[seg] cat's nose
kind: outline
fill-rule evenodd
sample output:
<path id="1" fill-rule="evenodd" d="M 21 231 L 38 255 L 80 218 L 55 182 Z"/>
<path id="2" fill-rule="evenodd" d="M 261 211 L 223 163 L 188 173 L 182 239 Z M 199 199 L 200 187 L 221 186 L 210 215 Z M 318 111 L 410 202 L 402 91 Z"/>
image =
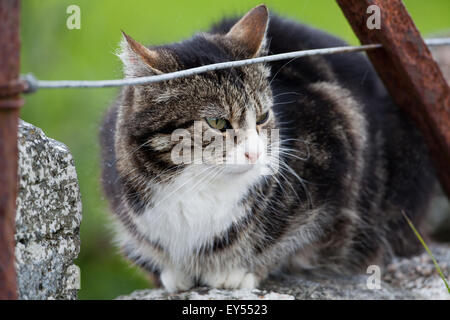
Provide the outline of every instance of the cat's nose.
<path id="1" fill-rule="evenodd" d="M 261 153 L 262 152 L 257 151 L 254 151 L 250 152 L 245 152 L 245 157 L 252 163 L 256 163 L 257 159 L 260 157 Z"/>

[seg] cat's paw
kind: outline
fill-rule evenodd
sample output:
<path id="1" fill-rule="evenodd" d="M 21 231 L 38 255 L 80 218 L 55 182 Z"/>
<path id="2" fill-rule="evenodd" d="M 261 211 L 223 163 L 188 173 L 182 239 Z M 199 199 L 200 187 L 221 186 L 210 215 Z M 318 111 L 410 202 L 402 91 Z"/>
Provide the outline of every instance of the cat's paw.
<path id="1" fill-rule="evenodd" d="M 161 281 L 165 289 L 170 293 L 181 291 L 186 291 L 194 286 L 194 279 L 190 276 L 184 273 L 177 270 L 169 269 L 165 269 L 161 274 Z"/>
<path id="2" fill-rule="evenodd" d="M 254 274 L 247 271 L 243 269 L 234 269 L 225 272 L 209 273 L 205 274 L 202 279 L 204 284 L 211 287 L 215 288 L 232 289 L 252 289 L 256 288 L 259 282 L 257 278 Z"/>

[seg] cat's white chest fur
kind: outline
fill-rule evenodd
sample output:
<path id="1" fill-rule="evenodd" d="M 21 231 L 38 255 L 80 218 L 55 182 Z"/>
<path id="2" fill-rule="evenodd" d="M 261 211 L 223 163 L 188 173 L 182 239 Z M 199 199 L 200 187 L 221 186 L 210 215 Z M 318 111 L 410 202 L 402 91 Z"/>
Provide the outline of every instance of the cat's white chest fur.
<path id="1" fill-rule="evenodd" d="M 136 221 L 140 232 L 144 234 L 151 240 L 160 243 L 168 252 L 175 263 L 181 263 L 204 245 L 212 242 L 216 236 L 223 234 L 232 224 L 245 214 L 244 209 L 239 203 L 242 198 L 246 193 L 254 177 L 251 173 L 247 175 L 225 180 L 216 177 L 214 172 L 202 174 L 195 172 L 185 172 L 169 184 L 155 186 L 152 198 L 153 206 L 145 211 Z"/>

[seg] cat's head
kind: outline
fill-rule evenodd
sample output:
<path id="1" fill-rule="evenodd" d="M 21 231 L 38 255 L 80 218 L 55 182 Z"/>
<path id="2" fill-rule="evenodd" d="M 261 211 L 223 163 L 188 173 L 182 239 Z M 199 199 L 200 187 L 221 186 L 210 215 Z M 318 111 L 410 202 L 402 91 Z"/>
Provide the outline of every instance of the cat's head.
<path id="1" fill-rule="evenodd" d="M 116 137 L 116 148 L 118 155 L 118 168 L 122 173 L 137 172 L 161 177 L 202 164 L 222 174 L 243 175 L 258 177 L 271 172 L 274 167 L 274 149 L 277 143 L 275 118 L 271 109 L 273 102 L 269 81 L 270 69 L 261 63 L 237 68 L 218 70 L 163 82 L 126 88 L 123 92 Z M 228 32 L 221 34 L 199 34 L 188 40 L 178 43 L 147 48 L 125 34 L 121 46 L 120 57 L 124 64 L 124 72 L 128 78 L 161 74 L 215 63 L 256 57 L 266 53 L 266 34 L 269 16 L 266 6 L 262 5 L 253 9 L 233 25 Z"/>

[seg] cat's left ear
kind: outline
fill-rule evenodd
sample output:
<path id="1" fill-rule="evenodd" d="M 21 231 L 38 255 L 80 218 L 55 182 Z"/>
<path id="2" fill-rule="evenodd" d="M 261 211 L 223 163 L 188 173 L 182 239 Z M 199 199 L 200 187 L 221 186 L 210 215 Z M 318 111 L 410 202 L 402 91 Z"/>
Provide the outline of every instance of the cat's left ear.
<path id="1" fill-rule="evenodd" d="M 127 76 L 135 77 L 148 75 L 149 74 L 161 74 L 164 72 L 160 71 L 164 64 L 164 60 L 158 51 L 147 48 L 122 31 L 123 37 L 121 44 L 121 51 L 119 56 L 124 64 L 124 71 Z"/>
<path id="2" fill-rule="evenodd" d="M 259 55 L 264 47 L 265 45 L 265 40 L 269 17 L 268 10 L 265 5 L 259 5 L 251 10 L 232 27 L 226 35 L 226 37 L 238 42 L 243 48 L 249 56 L 251 58 Z"/>

